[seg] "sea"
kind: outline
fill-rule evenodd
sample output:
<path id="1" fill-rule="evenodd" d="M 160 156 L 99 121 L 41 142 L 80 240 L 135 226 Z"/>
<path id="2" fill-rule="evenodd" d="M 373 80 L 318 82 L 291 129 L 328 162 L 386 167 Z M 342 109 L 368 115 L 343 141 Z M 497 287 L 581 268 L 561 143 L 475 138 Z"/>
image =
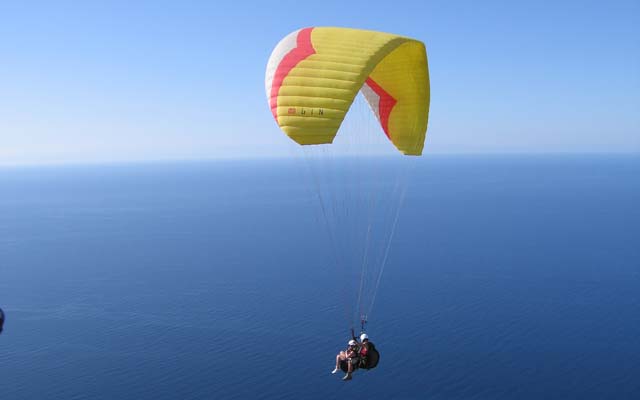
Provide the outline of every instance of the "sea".
<path id="1" fill-rule="evenodd" d="M 584 154 L 524 155 L 426 155 L 410 168 L 407 187 L 367 331 L 382 356 L 376 369 L 356 371 L 348 383 L 332 373 L 336 353 L 345 347 L 350 335 L 340 294 L 344 276 L 329 255 L 325 231 L 318 226 L 318 199 L 299 160 L 277 159 L 0 167 L 0 307 L 7 313 L 4 331 L 0 336 L 0 400 L 27 399 L 356 399 L 640 399 L 640 156 Z"/>

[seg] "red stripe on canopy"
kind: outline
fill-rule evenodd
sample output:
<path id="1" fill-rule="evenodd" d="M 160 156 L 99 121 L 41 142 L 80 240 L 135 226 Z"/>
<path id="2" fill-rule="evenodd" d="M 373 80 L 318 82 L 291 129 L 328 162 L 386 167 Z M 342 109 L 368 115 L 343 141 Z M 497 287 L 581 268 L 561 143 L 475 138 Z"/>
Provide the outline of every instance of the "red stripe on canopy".
<path id="1" fill-rule="evenodd" d="M 311 33 L 314 28 L 305 28 L 300 30 L 296 39 L 297 44 L 295 48 L 288 52 L 283 58 L 279 64 L 275 72 L 271 89 L 270 98 L 270 106 L 273 115 L 277 122 L 277 100 L 280 89 L 284 80 L 291 70 L 301 61 L 315 53 L 315 50 L 311 42 Z"/>

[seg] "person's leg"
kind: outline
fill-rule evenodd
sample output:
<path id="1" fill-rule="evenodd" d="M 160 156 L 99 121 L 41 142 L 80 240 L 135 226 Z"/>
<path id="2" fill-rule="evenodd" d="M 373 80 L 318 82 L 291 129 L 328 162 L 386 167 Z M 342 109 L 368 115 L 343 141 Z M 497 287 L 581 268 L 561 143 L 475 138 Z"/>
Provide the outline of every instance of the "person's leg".
<path id="1" fill-rule="evenodd" d="M 348 380 L 352 379 L 353 366 L 351 360 L 347 360 L 347 366 L 348 364 L 347 373 L 343 378 L 343 380 Z"/>
<path id="2" fill-rule="evenodd" d="M 344 352 L 340 352 L 336 357 L 336 361 L 335 368 L 332 372 L 332 374 L 333 374 L 337 373 L 340 369 L 339 366 L 340 360 L 346 359 L 345 358 L 346 356 Z"/>

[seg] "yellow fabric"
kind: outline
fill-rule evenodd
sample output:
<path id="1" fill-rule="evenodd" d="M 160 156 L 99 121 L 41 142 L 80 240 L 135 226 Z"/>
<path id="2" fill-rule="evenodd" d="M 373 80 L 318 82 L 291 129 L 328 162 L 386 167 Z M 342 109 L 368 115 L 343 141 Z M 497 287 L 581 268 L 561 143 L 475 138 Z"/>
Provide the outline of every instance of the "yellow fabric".
<path id="1" fill-rule="evenodd" d="M 301 145 L 331 143 L 356 95 L 369 77 L 396 101 L 388 117 L 388 135 L 395 146 L 403 153 L 409 155 L 420 155 L 423 149 L 427 126 L 430 96 L 426 51 L 423 43 L 413 39 L 381 32 L 341 28 L 316 27 L 312 29 L 310 36 L 314 53 L 297 62 L 287 73 L 277 91 L 277 108 L 274 115 L 281 129 L 291 138 Z"/>
<path id="2" fill-rule="evenodd" d="M 421 155 L 423 148 L 427 129 L 430 94 L 429 89 L 429 81 L 425 49 L 422 43 L 414 41 L 404 43 L 386 56 L 375 68 L 370 77 L 380 85 L 396 99 L 397 103 L 391 112 L 389 119 L 389 133 L 395 146 L 404 153 L 410 155 Z"/>

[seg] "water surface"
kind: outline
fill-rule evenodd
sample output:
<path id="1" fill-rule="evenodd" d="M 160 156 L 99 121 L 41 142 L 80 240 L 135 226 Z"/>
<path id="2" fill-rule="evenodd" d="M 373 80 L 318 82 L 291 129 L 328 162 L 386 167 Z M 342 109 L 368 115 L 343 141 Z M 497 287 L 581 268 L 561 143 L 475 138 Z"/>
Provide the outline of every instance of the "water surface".
<path id="1" fill-rule="evenodd" d="M 317 201 L 297 161 L 240 161 L 97 166 L 10 168 L 0 169 L 0 305 L 8 313 L 5 331 L 0 337 L 0 384 L 3 399 L 317 399 L 359 396 L 378 399 L 640 399 L 640 158 L 631 156 L 443 156 L 423 158 L 414 169 L 368 331 L 383 355 L 378 369 L 359 373 L 346 385 L 330 373 L 334 355 L 347 338 L 339 285 L 342 274 L 317 245 L 327 238 L 317 224 Z"/>

